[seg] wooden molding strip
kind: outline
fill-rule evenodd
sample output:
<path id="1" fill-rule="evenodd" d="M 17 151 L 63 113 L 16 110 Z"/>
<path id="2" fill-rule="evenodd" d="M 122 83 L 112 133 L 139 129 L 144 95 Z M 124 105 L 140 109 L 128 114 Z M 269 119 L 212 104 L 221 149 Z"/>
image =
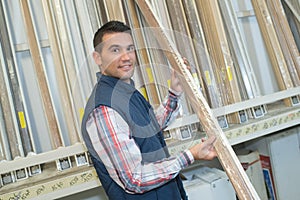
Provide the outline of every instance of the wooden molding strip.
<path id="1" fill-rule="evenodd" d="M 173 33 L 174 39 L 173 41 L 179 50 L 181 55 L 186 58 L 190 65 L 191 69 L 190 69 L 193 76 L 196 84 L 198 85 L 198 89 L 203 92 L 202 93 L 207 100 L 207 95 L 206 88 L 203 81 L 202 76 L 200 76 L 199 65 L 193 44 L 185 12 L 182 1 L 170 0 L 165 2 L 168 9 L 168 13 L 171 19 L 171 27 L 169 31 Z M 187 106 L 188 113 L 192 113 L 194 112 L 187 98 L 185 103 Z"/>
<path id="2" fill-rule="evenodd" d="M 96 32 L 99 28 L 101 23 L 100 24 L 101 18 L 98 12 L 99 6 L 99 2 L 97 1 L 87 1 L 85 2 L 87 7 L 89 18 L 91 22 L 91 26 L 93 31 L 92 30 L 92 34 Z"/>
<path id="3" fill-rule="evenodd" d="M 86 91 L 83 88 L 80 78 L 80 70 L 76 58 L 76 54 L 74 49 L 74 45 L 71 40 L 70 27 L 66 18 L 66 11 L 65 6 L 63 2 L 59 0 L 50 1 L 52 6 L 54 19 L 57 30 L 58 38 L 59 38 L 58 43 L 60 51 L 65 68 L 63 68 L 64 72 L 65 80 L 67 83 L 69 91 L 72 96 L 70 98 L 74 107 L 73 112 L 74 117 L 75 115 L 77 130 L 80 130 L 81 119 L 82 115 L 81 111 L 83 111 L 86 98 L 84 95 Z M 81 138 L 81 134 L 79 134 L 80 139 Z M 69 3 L 74 3 L 70 1 Z"/>
<path id="4" fill-rule="evenodd" d="M 97 0 L 96 2 L 97 10 L 100 20 L 100 24 L 107 22 L 109 17 L 108 14 L 107 7 L 105 1 L 101 0 Z"/>
<path id="5" fill-rule="evenodd" d="M 294 38 L 298 51 L 300 52 L 300 20 L 298 21 L 297 21 L 296 17 L 292 11 L 290 7 L 287 3 L 286 1 L 283 1 L 281 2 L 284 9 L 285 14 L 287 18 L 289 25 L 290 28 Z M 297 69 L 299 73 L 300 75 L 300 69 Z"/>
<path id="6" fill-rule="evenodd" d="M 0 77 L 0 91 L 1 99 L 0 97 L 1 123 L 1 150 L 0 148 L 2 156 L 3 155 L 2 159 L 9 160 L 22 155 L 22 149 L 17 147 L 21 144 L 18 142 L 18 138 L 16 134 L 19 134 L 19 132 L 16 128 L 13 118 L 13 112 L 11 109 L 9 98 L 10 95 L 7 90 L 7 79 L 8 78 L 3 75 L 6 74 L 2 69 L 5 69 L 4 57 L 2 53 L 2 44 L 0 47 L 1 54 L 0 55 L 0 59 L 1 63 L 0 64 L 1 70 Z M 15 144 L 19 144 L 19 145 L 15 145 Z"/>
<path id="7" fill-rule="evenodd" d="M 300 86 L 300 56 L 299 51 L 297 47 L 292 33 L 289 25 L 282 5 L 280 0 L 267 0 L 266 2 L 272 18 L 277 35 L 279 43 L 282 49 L 284 57 L 286 60 L 289 72 L 292 80 L 294 84 L 294 86 Z"/>
<path id="8" fill-rule="evenodd" d="M 214 74 L 210 57 L 207 45 L 199 15 L 196 5 L 195 1 L 184 0 L 185 13 L 186 13 L 188 21 L 192 39 L 193 39 L 194 43 L 195 52 L 197 56 L 199 64 L 198 69 L 200 71 L 206 90 L 206 98 L 209 103 L 211 108 L 215 108 L 223 106 L 221 99 L 221 94 L 217 87 L 216 79 Z"/>
<path id="9" fill-rule="evenodd" d="M 268 9 L 265 1 L 257 0 L 252 0 L 252 4 L 254 9 L 259 26 L 262 33 L 267 50 L 275 73 L 279 88 L 282 90 L 293 87 L 293 83 L 287 67 L 287 64 L 284 58 L 283 53 L 279 44 L 278 38 Z M 286 98 L 285 102 L 287 106 L 291 106 L 292 104 L 291 100 Z"/>
<path id="10" fill-rule="evenodd" d="M 6 19 L 7 19 L 5 12 L 4 2 L 0 2 L 0 23 L 1 27 L 0 32 L 1 52 L 2 70 L 0 77 L 0 88 L 1 98 L 0 100 L 2 108 L 8 141 L 10 148 L 11 154 L 11 158 L 7 159 L 14 159 L 15 157 L 22 156 L 30 152 L 33 152 L 33 148 L 30 137 L 29 130 L 25 121 L 24 106 L 23 101 L 22 101 L 19 88 L 20 88 L 19 83 L 17 77 L 15 63 L 14 61 L 10 37 Z M 18 112 L 23 115 L 22 121 L 18 117 Z M 23 127 L 20 122 L 24 122 Z M 25 153 L 23 149 L 23 148 L 25 148 Z M 22 145 L 22 140 L 24 141 Z"/>
<path id="11" fill-rule="evenodd" d="M 300 4 L 298 0 L 284 0 L 291 10 L 295 16 L 299 23 L 300 23 Z"/>
<path id="12" fill-rule="evenodd" d="M 208 45 L 212 50 L 210 54 L 213 60 L 214 66 L 219 77 L 217 80 L 221 82 L 219 84 L 223 94 L 225 105 L 241 101 L 241 96 L 240 96 L 236 78 L 235 71 L 228 43 L 226 36 L 222 19 L 217 0 L 213 0 L 208 2 L 204 0 L 196 1 L 199 10 L 200 18 L 202 22 L 205 35 L 206 40 L 207 38 Z"/>
<path id="13" fill-rule="evenodd" d="M 88 59 L 92 57 L 92 53 L 94 49 L 92 42 L 91 42 L 94 36 L 95 31 L 97 31 L 99 27 L 94 31 L 93 29 L 92 22 L 96 17 L 97 16 L 89 16 L 94 12 L 89 10 L 88 11 L 87 2 L 85 1 L 79 0 L 75 0 L 74 2 L 73 0 L 74 12 L 76 13 L 77 19 L 73 21 L 76 21 L 77 21 L 76 26 L 78 29 L 78 34 L 82 41 L 82 48 L 78 48 L 77 44 L 75 49 L 82 49 L 81 51 L 82 56 L 84 60 L 84 64 L 80 65 L 79 65 L 80 74 L 85 74 L 86 79 L 85 79 L 80 79 L 80 82 L 85 82 L 90 84 L 84 84 L 90 86 L 88 87 L 92 90 L 94 82 L 89 81 L 85 80 L 96 80 L 95 72 L 92 67 L 96 65 L 93 59 Z M 96 66 L 96 69 L 98 69 L 98 66 Z M 75 24 L 74 22 L 72 23 Z"/>
<path id="14" fill-rule="evenodd" d="M 50 46 L 52 52 L 54 64 L 55 65 L 56 77 L 59 87 L 60 98 L 61 98 L 64 117 L 67 127 L 69 138 L 72 145 L 79 141 L 79 128 L 76 124 L 76 116 L 74 116 L 75 110 L 74 106 L 71 99 L 73 97 L 70 93 L 70 87 L 67 82 L 65 78 L 66 76 L 64 71 L 65 67 L 59 44 L 59 40 L 57 30 L 56 24 L 54 20 L 53 11 L 50 0 L 43 0 L 42 5 L 44 10 L 48 33 Z"/>
<path id="15" fill-rule="evenodd" d="M 179 76 L 182 83 L 185 91 L 190 98 L 191 103 L 196 112 L 201 122 L 204 129 L 208 136 L 215 136 L 217 139 L 215 143 L 215 148 L 218 154 L 218 157 L 221 163 L 232 183 L 234 187 L 239 198 L 245 200 L 253 199 L 257 200 L 260 199 L 240 163 L 232 148 L 214 116 L 205 99 L 198 89 L 196 85 L 193 80 L 193 78 L 188 69 L 187 70 L 181 56 L 174 45 L 170 40 L 166 34 L 163 29 L 152 29 L 157 31 L 153 33 L 163 48 L 164 49 L 170 50 L 165 52 L 172 66 L 181 76 Z M 146 0 L 136 0 L 136 2 L 139 7 L 145 18 L 152 27 L 160 28 L 161 25 L 156 16 L 153 12 L 150 3 Z"/>
<path id="16" fill-rule="evenodd" d="M 124 2 L 125 8 L 126 6 L 127 15 L 132 17 L 128 18 L 130 26 L 132 27 L 132 33 L 134 37 L 134 41 L 136 46 L 137 54 L 138 59 L 141 72 L 144 81 L 146 92 L 147 97 L 149 101 L 152 105 L 159 105 L 160 101 L 159 100 L 159 95 L 156 86 L 155 86 L 153 73 L 151 68 L 151 64 L 149 59 L 149 55 L 147 51 L 145 42 L 144 38 L 144 34 L 140 24 L 144 24 L 142 22 L 142 17 L 144 16 L 140 16 L 136 9 L 136 4 L 135 6 L 134 0 L 129 0 Z"/>
<path id="17" fill-rule="evenodd" d="M 30 6 L 28 0 L 20 0 L 20 4 L 22 12 L 24 19 L 25 27 L 28 39 L 29 47 L 32 58 L 34 65 L 39 86 L 40 92 L 42 98 L 44 111 L 45 113 L 49 128 L 50 135 L 52 147 L 54 149 L 63 146 L 63 142 L 58 123 L 51 96 L 48 85 L 48 81 L 45 70 L 44 65 L 43 56 L 40 49 L 39 43 L 36 36 L 34 24 L 31 15 Z"/>
<path id="18" fill-rule="evenodd" d="M 198 11 L 203 28 L 209 51 L 210 56 L 212 60 L 212 64 L 217 83 L 223 104 L 226 105 L 241 101 L 241 94 L 238 85 L 235 66 L 234 65 L 228 42 L 226 36 L 222 19 L 217 0 L 206 1 L 204 0 L 200 0 L 196 2 Z M 238 123 L 240 122 L 238 113 L 235 113 L 228 116 L 228 121 L 232 123 Z"/>
<path id="19" fill-rule="evenodd" d="M 232 46 L 233 44 L 233 49 L 236 55 L 240 71 L 241 71 L 240 76 L 243 80 L 247 93 L 247 97 L 250 98 L 254 98 L 261 95 L 260 89 L 254 73 L 254 70 L 251 65 L 248 53 L 247 53 L 245 45 L 241 36 L 240 30 L 238 25 L 237 18 L 236 14 L 233 8 L 232 3 L 230 0 L 223 0 L 225 1 L 220 1 L 220 6 L 224 19 L 224 23 L 226 24 L 228 31 L 229 37 L 230 35 Z"/>
<path id="20" fill-rule="evenodd" d="M 116 20 L 123 21 L 124 23 L 125 19 L 125 18 L 123 10 L 122 1 L 120 0 L 113 0 L 115 1 L 108 0 L 104 0 L 106 3 L 107 8 L 108 12 L 107 13 L 109 16 L 109 20 Z"/>

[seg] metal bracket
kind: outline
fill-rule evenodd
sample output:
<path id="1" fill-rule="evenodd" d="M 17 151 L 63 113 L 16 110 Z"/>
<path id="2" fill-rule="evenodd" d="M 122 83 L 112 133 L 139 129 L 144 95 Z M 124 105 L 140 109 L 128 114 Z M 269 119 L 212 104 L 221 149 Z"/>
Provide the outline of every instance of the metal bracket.
<path id="1" fill-rule="evenodd" d="M 218 115 L 217 120 L 219 124 L 222 129 L 225 129 L 229 127 L 226 116 L 219 116 Z"/>
<path id="2" fill-rule="evenodd" d="M 300 105 L 300 103 L 299 96 L 294 96 L 289 98 L 291 98 L 291 101 L 293 106 Z"/>
<path id="3" fill-rule="evenodd" d="M 16 181 L 14 174 L 11 172 L 7 172 L 9 173 L 1 174 L 1 181 L 2 185 L 6 185 L 12 183 Z"/>
<path id="4" fill-rule="evenodd" d="M 185 125 L 187 126 L 183 126 L 179 128 L 176 130 L 177 136 L 180 140 L 186 140 L 191 138 L 192 134 L 192 133 L 190 125 Z"/>
<path id="5" fill-rule="evenodd" d="M 239 116 L 238 114 L 240 122 L 240 123 L 244 123 L 248 121 L 248 116 L 246 111 L 245 110 L 241 110 L 238 112 Z"/>
<path id="6" fill-rule="evenodd" d="M 14 173 L 16 180 L 16 181 L 26 179 L 29 177 L 28 172 L 26 168 L 22 168 L 22 169 L 15 170 Z"/>
<path id="7" fill-rule="evenodd" d="M 56 160 L 57 168 L 59 171 L 65 170 L 71 168 L 72 166 L 71 160 L 70 157 L 64 157 L 66 158 L 62 158 L 58 160 Z"/>
<path id="8" fill-rule="evenodd" d="M 42 172 L 41 167 L 40 165 L 36 165 L 28 167 L 29 176 L 33 176 L 39 174 L 43 173 Z"/>
<path id="9" fill-rule="evenodd" d="M 251 108 L 254 118 L 259 118 L 264 116 L 266 112 L 264 105 L 259 105 L 261 106 L 258 106 Z"/>
<path id="10" fill-rule="evenodd" d="M 76 165 L 79 166 L 87 165 L 89 164 L 89 160 L 88 157 L 87 152 L 83 152 L 85 153 L 75 155 L 75 157 Z"/>

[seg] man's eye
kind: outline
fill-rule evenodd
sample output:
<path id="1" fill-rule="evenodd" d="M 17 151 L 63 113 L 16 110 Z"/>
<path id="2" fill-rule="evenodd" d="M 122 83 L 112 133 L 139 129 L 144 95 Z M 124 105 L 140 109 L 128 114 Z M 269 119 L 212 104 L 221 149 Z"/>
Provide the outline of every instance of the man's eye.
<path id="1" fill-rule="evenodd" d="M 112 52 L 117 52 L 115 53 L 119 52 L 119 49 L 118 48 L 114 48 L 113 50 L 112 48 Z"/>
<path id="2" fill-rule="evenodd" d="M 135 47 L 133 46 L 131 46 L 126 50 L 130 51 L 134 51 L 135 49 Z"/>

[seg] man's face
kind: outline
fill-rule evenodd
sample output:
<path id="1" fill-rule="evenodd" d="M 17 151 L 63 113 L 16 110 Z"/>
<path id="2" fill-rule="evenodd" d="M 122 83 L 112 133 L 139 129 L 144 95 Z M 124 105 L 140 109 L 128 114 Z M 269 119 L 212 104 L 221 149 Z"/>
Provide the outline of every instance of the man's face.
<path id="1" fill-rule="evenodd" d="M 130 82 L 130 78 L 133 76 L 136 59 L 135 49 L 131 35 L 128 33 L 122 32 L 120 33 L 108 33 L 103 36 L 103 40 L 102 49 L 100 53 L 94 51 L 94 57 L 95 61 L 100 67 L 102 74 L 113 77 L 118 78 L 128 83 Z"/>

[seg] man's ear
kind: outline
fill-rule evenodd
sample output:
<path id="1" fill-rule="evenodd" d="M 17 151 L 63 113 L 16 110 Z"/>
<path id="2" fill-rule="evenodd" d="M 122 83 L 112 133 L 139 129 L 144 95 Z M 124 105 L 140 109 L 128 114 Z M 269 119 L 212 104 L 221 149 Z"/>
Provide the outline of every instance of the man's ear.
<path id="1" fill-rule="evenodd" d="M 93 58 L 95 62 L 99 67 L 100 65 L 101 67 L 102 63 L 101 57 L 99 52 L 95 51 L 93 53 Z"/>

